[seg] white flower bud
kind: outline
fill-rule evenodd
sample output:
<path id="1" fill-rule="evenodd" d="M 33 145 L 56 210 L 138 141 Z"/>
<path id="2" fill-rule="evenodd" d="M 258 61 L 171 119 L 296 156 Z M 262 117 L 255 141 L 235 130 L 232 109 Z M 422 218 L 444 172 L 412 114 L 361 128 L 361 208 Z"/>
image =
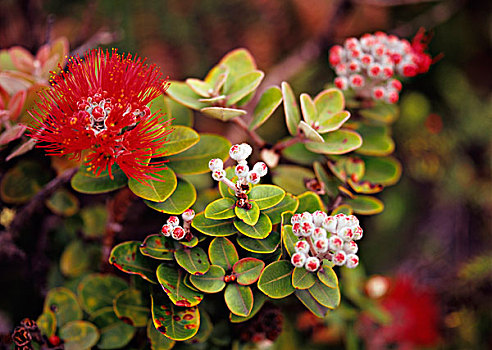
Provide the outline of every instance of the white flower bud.
<path id="1" fill-rule="evenodd" d="M 179 225 L 179 218 L 176 216 L 170 216 L 167 221 L 167 224 L 172 225 L 170 226 L 177 227 L 175 226 Z"/>
<path id="2" fill-rule="evenodd" d="M 212 171 L 216 170 L 220 170 L 223 169 L 223 163 L 222 159 L 218 158 L 214 158 L 216 159 L 211 159 L 209 162 L 209 169 Z"/>
<path id="3" fill-rule="evenodd" d="M 195 217 L 195 213 L 193 209 L 187 209 L 182 213 L 182 217 L 184 221 L 191 221 Z"/>
<path id="4" fill-rule="evenodd" d="M 301 220 L 301 214 L 294 214 L 291 218 L 291 222 L 292 224 L 297 223 L 299 223 Z"/>
<path id="5" fill-rule="evenodd" d="M 308 254 L 310 250 L 309 244 L 304 240 L 299 240 L 301 241 L 296 242 L 295 247 L 296 252 L 300 252 L 306 254 Z"/>
<path id="6" fill-rule="evenodd" d="M 353 241 L 347 241 L 349 242 L 345 242 L 343 246 L 343 250 L 348 254 L 356 254 L 358 250 L 358 245 Z"/>
<path id="7" fill-rule="evenodd" d="M 353 240 L 359 240 L 361 239 L 363 235 L 363 231 L 361 227 L 359 226 L 357 226 L 354 230 L 354 235 Z"/>
<path id="8" fill-rule="evenodd" d="M 180 226 L 175 226 L 172 232 L 172 238 L 174 238 L 176 240 L 180 240 L 184 238 L 186 234 L 185 230 Z"/>
<path id="9" fill-rule="evenodd" d="M 248 165 L 247 165 L 240 164 L 235 167 L 235 172 L 236 176 L 240 177 L 241 178 L 245 177 L 248 175 L 249 169 Z"/>
<path id="10" fill-rule="evenodd" d="M 329 238 L 329 249 L 333 251 L 338 251 L 342 249 L 343 247 L 343 240 L 339 237 L 334 235 Z"/>
<path id="11" fill-rule="evenodd" d="M 313 239 L 325 239 L 327 238 L 327 234 L 326 230 L 320 227 L 316 227 L 313 232 L 312 235 Z"/>
<path id="12" fill-rule="evenodd" d="M 174 227 L 175 226 L 173 226 L 169 224 L 164 224 L 161 229 L 161 233 L 166 237 L 172 236 L 171 235 L 171 233 Z"/>
<path id="13" fill-rule="evenodd" d="M 236 144 L 230 148 L 229 154 L 232 159 L 238 161 L 244 160 L 247 158 L 245 157 L 244 156 L 244 152 L 240 145 Z"/>
<path id="14" fill-rule="evenodd" d="M 351 227 L 343 227 L 342 229 L 338 230 L 338 236 L 344 240 L 345 241 L 349 241 L 353 240 L 354 236 L 354 229 Z"/>
<path id="15" fill-rule="evenodd" d="M 323 253 L 327 252 L 329 245 L 328 241 L 326 238 L 323 238 L 315 240 L 314 245 L 317 253 Z"/>
<path id="16" fill-rule="evenodd" d="M 345 264 L 347 256 L 345 252 L 342 249 L 334 254 L 332 260 L 337 266 L 341 266 Z"/>
<path id="17" fill-rule="evenodd" d="M 321 227 L 324 221 L 328 216 L 325 212 L 318 210 L 312 214 L 313 221 L 314 223 L 317 227 Z"/>
<path id="18" fill-rule="evenodd" d="M 346 266 L 349 268 L 353 268 L 357 267 L 359 263 L 359 259 L 357 255 L 353 254 L 348 254 L 346 258 Z"/>
<path id="19" fill-rule="evenodd" d="M 249 144 L 245 143 L 242 143 L 240 146 L 241 151 L 243 156 L 242 160 L 246 160 L 252 153 L 252 148 Z"/>
<path id="20" fill-rule="evenodd" d="M 259 173 L 253 170 L 247 174 L 247 181 L 252 184 L 254 185 L 259 183 L 260 179 L 260 177 Z"/>
<path id="21" fill-rule="evenodd" d="M 305 254 L 300 252 L 297 252 L 292 255 L 291 262 L 295 267 L 303 267 L 305 263 L 307 258 Z"/>
<path id="22" fill-rule="evenodd" d="M 299 237 L 300 236 L 302 236 L 301 231 L 301 224 L 298 222 L 297 222 L 293 224 L 292 229 L 294 234 Z"/>
<path id="23" fill-rule="evenodd" d="M 314 224 L 313 224 L 309 222 L 301 222 L 300 225 L 301 226 L 300 231 L 301 235 L 306 237 L 311 236 L 314 230 Z"/>
<path id="24" fill-rule="evenodd" d="M 262 177 L 266 175 L 268 171 L 268 169 L 267 165 L 263 162 L 258 162 L 254 165 L 253 170 L 257 171 L 260 175 Z"/>
<path id="25" fill-rule="evenodd" d="M 329 217 L 325 218 L 322 225 L 325 230 L 331 233 L 335 233 L 337 228 L 337 219 L 333 216 L 327 216 Z"/>
<path id="26" fill-rule="evenodd" d="M 317 271 L 320 266 L 320 260 L 316 257 L 310 257 L 306 259 L 305 266 L 306 270 L 313 272 Z"/>
<path id="27" fill-rule="evenodd" d="M 217 181 L 220 181 L 225 178 L 226 174 L 225 170 L 221 169 L 217 169 L 212 172 L 212 178 Z"/>
<path id="28" fill-rule="evenodd" d="M 313 218 L 311 213 L 307 212 L 303 212 L 301 215 L 300 220 L 302 222 L 308 222 L 312 223 L 313 222 Z"/>

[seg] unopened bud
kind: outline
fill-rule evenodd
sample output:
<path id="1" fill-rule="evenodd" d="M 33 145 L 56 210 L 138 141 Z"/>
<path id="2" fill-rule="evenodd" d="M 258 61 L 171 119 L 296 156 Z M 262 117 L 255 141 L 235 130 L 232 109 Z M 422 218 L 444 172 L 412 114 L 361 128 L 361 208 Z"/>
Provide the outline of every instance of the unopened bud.
<path id="1" fill-rule="evenodd" d="M 324 253 L 328 251 L 329 245 L 328 240 L 325 238 L 321 238 L 316 240 L 315 239 L 314 245 L 317 253 Z"/>
<path id="2" fill-rule="evenodd" d="M 268 169 L 267 165 L 263 162 L 258 162 L 254 165 L 253 170 L 259 173 L 261 177 L 265 176 L 267 174 L 268 170 Z"/>
<path id="3" fill-rule="evenodd" d="M 174 227 L 178 225 L 179 225 L 179 218 L 176 216 L 170 216 L 167 221 L 167 225 L 168 224 Z"/>
<path id="4" fill-rule="evenodd" d="M 253 170 L 247 174 L 247 181 L 252 184 L 254 185 L 259 183 L 260 179 L 261 178 L 259 173 Z"/>
<path id="5" fill-rule="evenodd" d="M 306 270 L 313 272 L 317 271 L 320 266 L 320 260 L 316 257 L 310 257 L 306 259 L 305 266 Z"/>
<path id="6" fill-rule="evenodd" d="M 342 249 L 334 254 L 332 260 L 337 266 L 341 266 L 345 264 L 347 256 L 345 252 Z"/>
<path id="7" fill-rule="evenodd" d="M 172 238 L 176 239 L 174 240 L 179 240 L 183 239 L 186 234 L 185 230 L 180 226 L 175 226 L 173 230 L 171 236 L 172 234 Z"/>
<path id="8" fill-rule="evenodd" d="M 235 167 L 235 172 L 236 176 L 241 177 L 241 178 L 246 177 L 249 171 L 249 166 L 240 164 Z"/>
<path id="9" fill-rule="evenodd" d="M 217 181 L 220 181 L 225 178 L 226 174 L 225 170 L 221 169 L 217 169 L 212 172 L 212 178 Z"/>
<path id="10" fill-rule="evenodd" d="M 334 235 L 329 238 L 329 249 L 333 251 L 340 251 L 343 247 L 343 240 L 339 237 Z"/>
<path id="11" fill-rule="evenodd" d="M 222 159 L 218 158 L 214 158 L 216 159 L 211 159 L 209 162 L 209 168 L 211 171 L 218 170 L 222 170 L 223 168 L 223 163 Z"/>
<path id="12" fill-rule="evenodd" d="M 303 267 L 305 263 L 307 258 L 305 254 L 300 252 L 297 252 L 292 255 L 291 260 L 292 265 L 293 265 L 296 267 Z"/>
<path id="13" fill-rule="evenodd" d="M 357 255 L 353 254 L 348 254 L 346 258 L 346 266 L 349 268 L 353 268 L 357 267 L 359 263 L 359 259 Z"/>
<path id="14" fill-rule="evenodd" d="M 161 233 L 166 237 L 172 236 L 171 235 L 171 233 L 173 229 L 173 226 L 168 224 L 164 224 L 161 229 Z"/>
<path id="15" fill-rule="evenodd" d="M 182 213 L 182 217 L 184 221 L 192 221 L 195 216 L 195 213 L 193 209 L 187 209 Z"/>
<path id="16" fill-rule="evenodd" d="M 305 241 L 303 240 L 299 240 L 301 241 L 296 242 L 295 247 L 296 252 L 300 252 L 306 254 L 308 254 L 310 250 L 309 244 Z"/>

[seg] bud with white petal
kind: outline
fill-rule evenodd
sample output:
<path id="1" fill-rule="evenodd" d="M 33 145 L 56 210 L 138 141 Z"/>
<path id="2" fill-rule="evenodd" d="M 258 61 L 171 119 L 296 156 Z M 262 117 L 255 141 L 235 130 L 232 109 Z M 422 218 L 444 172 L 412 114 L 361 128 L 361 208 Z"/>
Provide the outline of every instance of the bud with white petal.
<path id="1" fill-rule="evenodd" d="M 240 145 L 238 144 L 234 144 L 236 145 L 231 146 L 229 153 L 230 157 L 234 160 L 238 161 L 246 159 L 246 157 L 244 157 L 244 152 Z"/>
<path id="2" fill-rule="evenodd" d="M 310 222 L 301 222 L 300 224 L 301 226 L 300 231 L 302 235 L 306 237 L 311 236 L 315 228 L 314 224 Z"/>
<path id="3" fill-rule="evenodd" d="M 212 172 L 212 178 L 217 181 L 220 181 L 224 179 L 226 175 L 226 174 L 225 170 L 221 169 L 217 169 Z"/>
<path id="4" fill-rule="evenodd" d="M 301 223 L 297 222 L 293 224 L 292 229 L 293 233 L 297 236 L 302 236 L 301 229 Z"/>
<path id="5" fill-rule="evenodd" d="M 323 222 L 328 216 L 325 212 L 318 210 L 312 214 L 313 221 L 316 226 L 321 227 L 323 223 Z"/>
<path id="6" fill-rule="evenodd" d="M 345 264 L 347 258 L 347 254 L 342 250 L 340 250 L 333 255 L 332 260 L 337 266 L 341 266 Z"/>
<path id="7" fill-rule="evenodd" d="M 212 171 L 216 170 L 220 170 L 223 169 L 223 163 L 222 159 L 218 158 L 214 158 L 216 159 L 211 159 L 209 162 L 209 169 Z"/>
<path id="8" fill-rule="evenodd" d="M 359 263 L 359 259 L 357 255 L 353 254 L 348 254 L 346 258 L 346 266 L 349 268 L 353 268 L 357 267 Z"/>
<path id="9" fill-rule="evenodd" d="M 236 176 L 240 177 L 241 178 L 246 177 L 249 171 L 249 169 L 248 165 L 247 165 L 240 164 L 235 167 L 235 172 Z"/>
<path id="10" fill-rule="evenodd" d="M 172 234 L 172 238 L 173 238 L 176 240 L 180 240 L 184 238 L 186 234 L 185 230 L 180 226 L 175 226 L 173 230 L 171 236 Z"/>
<path id="11" fill-rule="evenodd" d="M 291 222 L 292 224 L 297 223 L 299 223 L 301 220 L 301 214 L 297 213 L 298 214 L 294 214 L 291 218 Z"/>
<path id="12" fill-rule="evenodd" d="M 326 230 L 320 227 L 316 227 L 313 232 L 312 235 L 313 239 L 316 239 L 327 238 L 327 234 Z"/>
<path id="13" fill-rule="evenodd" d="M 266 175 L 268 171 L 268 169 L 267 165 L 263 162 L 258 162 L 254 165 L 253 170 L 258 172 L 260 175 L 262 177 Z"/>
<path id="14" fill-rule="evenodd" d="M 306 254 L 299 252 L 297 252 L 292 255 L 291 260 L 292 265 L 293 265 L 296 267 L 303 267 L 305 263 L 307 258 Z"/>
<path id="15" fill-rule="evenodd" d="M 306 270 L 311 271 L 309 272 L 314 272 L 318 270 L 320 266 L 320 260 L 316 257 L 310 257 L 306 259 L 305 266 Z"/>
<path id="16" fill-rule="evenodd" d="M 331 233 L 335 233 L 336 232 L 337 224 L 337 219 L 333 216 L 329 216 L 323 220 L 323 228 L 327 231 Z"/>
<path id="17" fill-rule="evenodd" d="M 182 213 L 182 217 L 184 221 L 192 221 L 195 216 L 195 213 L 193 209 L 187 209 Z"/>
<path id="18" fill-rule="evenodd" d="M 246 160 L 252 153 L 252 148 L 249 144 L 245 143 L 242 143 L 240 146 L 241 151 L 243 156 L 241 160 Z"/>
<path id="19" fill-rule="evenodd" d="M 329 245 L 328 240 L 325 238 L 321 238 L 316 240 L 315 239 L 314 245 L 317 253 L 323 253 L 327 252 Z"/>
<path id="20" fill-rule="evenodd" d="M 348 254 L 356 254 L 358 250 L 358 245 L 353 241 L 347 241 L 349 242 L 345 242 L 343 246 L 343 250 Z"/>
<path id="21" fill-rule="evenodd" d="M 363 234 L 363 229 L 359 226 L 357 226 L 354 230 L 354 236 L 353 238 L 354 240 L 358 240 L 362 238 Z"/>
<path id="22" fill-rule="evenodd" d="M 253 170 L 247 174 L 247 178 L 246 176 L 248 182 L 254 185 L 259 183 L 260 179 L 260 174 L 257 172 Z"/>
<path id="23" fill-rule="evenodd" d="M 300 220 L 302 222 L 308 222 L 312 223 L 313 221 L 313 217 L 311 213 L 307 212 L 303 212 L 301 215 Z"/>
<path id="24" fill-rule="evenodd" d="M 346 227 L 341 228 L 343 229 L 338 230 L 338 236 L 344 240 L 345 241 L 349 241 L 353 240 L 354 236 L 354 231 L 352 227 L 348 226 Z"/>
<path id="25" fill-rule="evenodd" d="M 329 249 L 333 251 L 338 251 L 342 249 L 343 247 L 344 241 L 339 237 L 334 235 L 329 238 Z"/>
<path id="26" fill-rule="evenodd" d="M 176 216 L 170 216 L 167 221 L 167 225 L 168 224 L 174 227 L 178 225 L 179 225 L 179 218 Z"/>
<path id="27" fill-rule="evenodd" d="M 172 236 L 171 235 L 171 233 L 174 227 L 175 226 L 173 226 L 169 224 L 164 224 L 161 229 L 161 233 L 166 237 Z"/>
<path id="28" fill-rule="evenodd" d="M 296 252 L 301 252 L 305 254 L 308 254 L 310 250 L 309 244 L 304 240 L 299 240 L 301 241 L 296 242 L 295 247 Z"/>

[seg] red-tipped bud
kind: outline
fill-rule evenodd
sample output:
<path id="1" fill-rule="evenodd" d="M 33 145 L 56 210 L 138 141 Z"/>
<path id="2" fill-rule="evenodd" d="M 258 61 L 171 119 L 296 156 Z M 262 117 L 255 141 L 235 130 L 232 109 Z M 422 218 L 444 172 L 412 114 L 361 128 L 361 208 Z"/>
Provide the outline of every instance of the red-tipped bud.
<path id="1" fill-rule="evenodd" d="M 162 226 L 161 231 L 162 234 L 167 237 L 171 236 L 171 233 L 173 229 L 173 226 L 168 224 L 166 224 Z"/>
<path id="2" fill-rule="evenodd" d="M 174 227 L 175 226 L 179 225 L 179 218 L 176 216 L 170 216 L 167 221 L 167 225 L 168 224 Z"/>
<path id="3" fill-rule="evenodd" d="M 349 268 L 353 268 L 357 267 L 359 263 L 359 259 L 357 255 L 353 254 L 348 254 L 346 258 L 346 266 Z"/>
<path id="4" fill-rule="evenodd" d="M 337 77 L 336 79 L 335 77 L 334 83 L 337 88 L 341 90 L 347 90 L 348 88 L 348 79 L 345 77 Z"/>
<path id="5" fill-rule="evenodd" d="M 375 99 L 379 100 L 384 98 L 385 94 L 385 89 L 382 87 L 378 86 L 373 88 L 372 94 L 374 98 Z"/>
<path id="6" fill-rule="evenodd" d="M 225 170 L 221 169 L 217 169 L 212 172 L 212 178 L 217 181 L 220 181 L 225 178 L 226 174 Z"/>
<path id="7" fill-rule="evenodd" d="M 325 238 L 321 238 L 316 240 L 315 239 L 314 245 L 317 253 L 326 253 L 329 247 L 329 243 L 327 239 Z"/>
<path id="8" fill-rule="evenodd" d="M 305 254 L 300 252 L 296 252 L 298 253 L 294 253 L 291 258 L 291 263 L 296 267 L 303 267 L 305 263 L 307 258 Z"/>
<path id="9" fill-rule="evenodd" d="M 345 252 L 342 250 L 338 251 L 333 255 L 332 261 L 338 266 L 341 266 L 345 264 L 347 256 Z"/>
<path id="10" fill-rule="evenodd" d="M 309 272 L 314 272 L 318 270 L 320 266 L 320 260 L 316 257 L 310 257 L 306 259 L 305 266 L 306 270 L 311 271 Z"/>
<path id="11" fill-rule="evenodd" d="M 337 219 L 333 216 L 328 216 L 323 222 L 323 228 L 327 231 L 331 233 L 335 233 L 336 232 L 337 224 Z"/>
<path id="12" fill-rule="evenodd" d="M 261 177 L 265 176 L 267 174 L 268 170 L 268 169 L 267 165 L 263 162 L 258 162 L 253 166 L 253 170 L 259 173 Z"/>
<path id="13" fill-rule="evenodd" d="M 218 170 L 222 170 L 223 168 L 223 162 L 221 159 L 217 158 L 215 159 L 211 159 L 209 162 L 209 168 L 211 171 Z"/>
<path id="14" fill-rule="evenodd" d="M 365 82 L 365 80 L 363 76 L 359 74 L 354 74 L 349 77 L 349 83 L 352 88 L 359 88 L 364 86 Z"/>
<path id="15" fill-rule="evenodd" d="M 389 82 L 389 86 L 394 89 L 398 91 L 401 91 L 402 89 L 402 84 L 399 80 L 395 79 L 393 79 Z"/>
<path id="16" fill-rule="evenodd" d="M 302 236 L 301 229 L 301 223 L 297 222 L 295 223 L 294 223 L 292 227 L 293 233 L 297 236 Z"/>
<path id="17" fill-rule="evenodd" d="M 312 215 L 313 222 L 316 226 L 321 227 L 324 221 L 328 216 L 326 213 L 320 210 L 316 210 Z"/>
<path id="18" fill-rule="evenodd" d="M 353 241 L 347 241 L 349 242 L 345 242 L 343 246 L 343 250 L 348 254 L 356 254 L 358 250 L 358 245 Z"/>
<path id="19" fill-rule="evenodd" d="M 296 252 L 300 252 L 306 254 L 308 254 L 310 250 L 309 244 L 304 240 L 299 240 L 301 241 L 296 242 L 295 247 Z"/>
<path id="20" fill-rule="evenodd" d="M 182 213 L 182 217 L 184 221 L 192 221 L 195 216 L 195 213 L 193 209 L 187 209 Z"/>
<path id="21" fill-rule="evenodd" d="M 301 224 L 300 233 L 304 236 L 306 237 L 311 235 L 313 232 L 315 227 L 313 223 L 309 222 L 302 222 Z"/>
<path id="22" fill-rule="evenodd" d="M 253 170 L 249 172 L 247 176 L 247 181 L 252 184 L 258 184 L 260 180 L 261 177 L 260 174 L 256 171 Z"/>
<path id="23" fill-rule="evenodd" d="M 320 227 L 316 227 L 313 232 L 312 235 L 313 239 L 316 239 L 327 238 L 327 233 L 325 229 Z"/>
<path id="24" fill-rule="evenodd" d="M 335 235 L 334 235 L 329 238 L 329 249 L 333 251 L 338 251 L 342 249 L 344 244 L 343 240 L 339 237 Z"/>
<path id="25" fill-rule="evenodd" d="M 180 226 L 175 226 L 173 230 L 171 236 L 172 234 L 172 238 L 176 240 L 180 240 L 184 238 L 186 234 L 185 230 Z"/>
<path id="26" fill-rule="evenodd" d="M 241 177 L 246 177 L 249 171 L 249 169 L 248 165 L 247 165 L 240 164 L 235 167 L 235 172 L 236 176 Z"/>

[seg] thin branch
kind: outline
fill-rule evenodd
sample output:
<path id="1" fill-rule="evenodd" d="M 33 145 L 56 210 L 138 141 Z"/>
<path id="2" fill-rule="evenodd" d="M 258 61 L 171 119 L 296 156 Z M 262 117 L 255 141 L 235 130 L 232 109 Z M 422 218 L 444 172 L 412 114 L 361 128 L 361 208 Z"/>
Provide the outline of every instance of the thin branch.
<path id="1" fill-rule="evenodd" d="M 278 142 L 272 149 L 278 153 L 280 152 L 286 148 L 295 144 L 299 142 L 303 142 L 304 140 L 303 134 L 298 133 L 295 137 L 292 138 L 285 141 Z"/>
<path id="2" fill-rule="evenodd" d="M 261 136 L 257 134 L 254 130 L 250 130 L 244 121 L 244 120 L 239 117 L 235 117 L 237 118 L 232 119 L 232 121 L 248 134 L 257 147 L 261 149 L 262 148 L 266 145 L 266 143 Z"/>

